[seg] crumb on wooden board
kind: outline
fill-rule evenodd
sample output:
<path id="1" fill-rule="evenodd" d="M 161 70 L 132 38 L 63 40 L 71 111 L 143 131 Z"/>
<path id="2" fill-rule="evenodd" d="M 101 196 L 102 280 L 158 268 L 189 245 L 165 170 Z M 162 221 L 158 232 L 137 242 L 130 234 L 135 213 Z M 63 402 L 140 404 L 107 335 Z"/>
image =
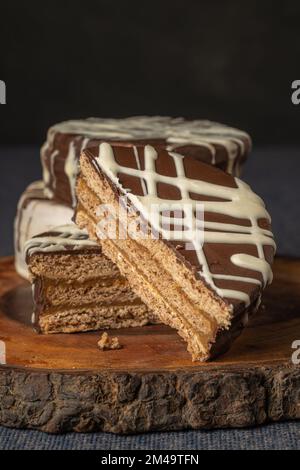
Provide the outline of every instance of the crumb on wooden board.
<path id="1" fill-rule="evenodd" d="M 108 350 L 115 350 L 123 348 L 119 341 L 119 338 L 117 337 L 110 337 L 107 332 L 104 332 L 101 336 L 97 344 L 99 349 L 103 351 Z"/>

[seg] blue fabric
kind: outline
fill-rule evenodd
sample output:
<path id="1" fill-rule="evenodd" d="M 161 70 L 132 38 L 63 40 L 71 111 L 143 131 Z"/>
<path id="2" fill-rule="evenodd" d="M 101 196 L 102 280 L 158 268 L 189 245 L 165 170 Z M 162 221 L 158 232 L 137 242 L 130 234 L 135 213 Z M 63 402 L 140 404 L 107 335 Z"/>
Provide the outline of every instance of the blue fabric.
<path id="1" fill-rule="evenodd" d="M 290 423 L 274 424 L 254 429 L 239 430 L 193 431 L 169 433 L 154 433 L 135 436 L 120 436 L 102 433 L 96 434 L 68 434 L 60 436 L 48 435 L 35 431 L 26 431 L 10 430 L 0 427 L 0 449 L 7 450 L 300 450 L 300 423 Z"/>

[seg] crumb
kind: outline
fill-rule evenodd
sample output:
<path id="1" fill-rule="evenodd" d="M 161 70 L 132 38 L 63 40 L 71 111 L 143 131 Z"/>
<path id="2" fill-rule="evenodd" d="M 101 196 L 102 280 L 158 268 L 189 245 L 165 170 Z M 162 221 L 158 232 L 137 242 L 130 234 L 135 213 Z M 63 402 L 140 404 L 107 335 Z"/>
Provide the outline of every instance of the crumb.
<path id="1" fill-rule="evenodd" d="M 109 333 L 104 332 L 101 337 L 97 344 L 100 350 L 101 349 L 102 351 L 107 350 L 112 350 L 121 349 L 122 347 L 119 341 L 118 337 L 114 337 L 110 338 L 108 334 Z"/>

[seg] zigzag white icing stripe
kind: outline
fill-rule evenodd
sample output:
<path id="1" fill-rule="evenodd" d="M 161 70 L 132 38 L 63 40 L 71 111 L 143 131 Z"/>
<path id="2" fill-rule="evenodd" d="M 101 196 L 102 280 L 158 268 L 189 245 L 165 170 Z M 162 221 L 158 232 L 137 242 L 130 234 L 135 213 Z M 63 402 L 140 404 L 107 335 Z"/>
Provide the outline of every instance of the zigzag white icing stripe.
<path id="1" fill-rule="evenodd" d="M 158 116 L 149 117 L 145 116 L 137 116 L 123 119 L 110 119 L 92 118 L 84 120 L 74 120 L 62 122 L 51 127 L 48 133 L 48 142 L 43 146 L 42 151 L 43 178 L 47 188 L 46 193 L 47 197 L 52 198 L 53 194 L 48 187 L 50 182 L 51 176 L 45 160 L 47 148 L 52 145 L 56 133 L 66 133 L 85 136 L 82 145 L 82 150 L 86 147 L 91 139 L 113 139 L 122 140 L 155 139 L 163 139 L 169 144 L 168 148 L 171 152 L 183 145 L 194 145 L 203 146 L 208 149 L 211 157 L 211 163 L 215 164 L 216 149 L 213 144 L 222 146 L 225 150 L 228 158 L 226 171 L 231 173 L 235 167 L 237 172 L 236 160 L 239 154 L 239 149 L 243 152 L 245 148 L 245 141 L 251 142 L 247 133 L 221 124 L 204 120 L 187 121 L 182 118 L 174 118 Z M 65 173 L 69 181 L 73 205 L 75 204 L 75 182 L 78 171 L 78 160 L 76 156 L 74 142 L 71 140 L 65 165 Z M 53 169 L 57 153 L 50 156 L 51 165 Z"/>
<path id="2" fill-rule="evenodd" d="M 99 155 L 95 160 L 96 165 L 124 192 L 134 205 L 151 225 L 157 222 L 156 230 L 167 240 L 177 239 L 176 230 L 167 230 L 162 227 L 159 212 L 153 219 L 153 208 L 157 207 L 158 213 L 162 204 L 172 204 L 172 210 L 177 207 L 182 210 L 188 221 L 188 215 L 185 209 L 185 204 L 196 208 L 197 201 L 190 199 L 190 192 L 205 196 L 214 196 L 224 201 L 203 201 L 204 211 L 228 216 L 239 219 L 249 219 L 251 226 L 247 227 L 234 224 L 225 224 L 217 222 L 204 222 L 204 228 L 208 229 L 203 234 L 205 243 L 240 244 L 247 244 L 256 245 L 258 257 L 242 253 L 237 253 L 231 257 L 231 262 L 237 266 L 261 273 L 265 285 L 272 281 L 272 271 L 264 255 L 264 246 L 271 246 L 275 248 L 272 232 L 268 230 L 260 228 L 258 224 L 259 219 L 270 219 L 263 202 L 250 188 L 247 184 L 235 177 L 237 188 L 227 187 L 186 177 L 183 163 L 184 157 L 173 152 L 168 153 L 173 158 L 177 174 L 174 178 L 156 173 L 155 164 L 158 152 L 151 146 L 147 145 L 144 150 L 145 170 L 141 170 L 136 149 L 133 151 L 137 160 L 137 169 L 121 166 L 116 162 L 112 146 L 107 143 L 99 145 Z M 199 221 L 192 210 L 194 219 L 188 226 L 188 231 L 179 234 L 182 235 L 188 234 L 188 238 L 184 237 L 184 241 L 190 241 L 193 245 L 202 269 L 200 273 L 206 281 L 221 297 L 225 297 L 242 300 L 248 305 L 250 301 L 249 296 L 240 290 L 222 289 L 216 286 L 214 279 L 233 280 L 243 282 L 261 283 L 256 280 L 249 281 L 248 277 L 224 275 L 213 275 L 210 271 L 201 241 L 195 232 L 199 229 Z M 143 187 L 144 196 L 137 196 L 127 191 L 119 185 L 118 175 L 120 173 L 138 178 L 147 183 Z M 163 183 L 177 187 L 181 194 L 181 201 L 164 200 L 157 195 L 157 183 Z M 175 225 L 181 221 L 175 217 L 171 220 Z"/>
<path id="3" fill-rule="evenodd" d="M 74 250 L 80 249 L 84 246 L 88 246 L 97 247 L 97 243 L 89 239 L 87 232 L 84 230 L 80 230 L 74 225 L 67 225 L 63 226 L 55 227 L 52 231 L 57 233 L 56 235 L 35 237 L 27 241 L 25 245 L 25 254 L 32 255 L 37 252 L 51 252 L 64 251 L 68 249 L 68 246 L 72 246 Z"/>

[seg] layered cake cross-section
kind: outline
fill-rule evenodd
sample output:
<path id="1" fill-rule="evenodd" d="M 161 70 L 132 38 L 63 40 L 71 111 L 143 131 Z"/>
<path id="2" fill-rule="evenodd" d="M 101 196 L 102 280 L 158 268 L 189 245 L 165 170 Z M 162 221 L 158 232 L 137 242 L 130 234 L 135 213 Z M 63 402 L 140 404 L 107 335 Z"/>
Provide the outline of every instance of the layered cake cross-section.
<path id="1" fill-rule="evenodd" d="M 112 262 L 104 256 L 100 246 L 89 238 L 86 232 L 80 230 L 74 225 L 66 225 L 32 238 L 25 244 L 26 260 L 29 268 L 33 290 L 34 309 L 32 318 L 32 322 L 37 331 L 45 334 L 58 333 L 71 333 L 92 330 L 127 327 L 142 326 L 155 321 L 146 306 L 130 288 L 126 280 Z"/>
<path id="2" fill-rule="evenodd" d="M 80 159 L 80 175 L 77 182 L 77 199 L 76 223 L 82 228 L 86 228 L 92 238 L 96 237 L 105 255 L 117 265 L 135 292 L 157 316 L 162 322 L 176 329 L 186 342 L 193 359 L 204 361 L 226 350 L 246 325 L 249 317 L 258 307 L 263 289 L 273 280 L 271 267 L 275 250 L 269 215 L 262 200 L 242 181 L 191 156 L 185 157 L 173 151 L 148 145 L 124 146 L 102 143 L 101 145 L 83 152 Z M 111 228 L 115 224 L 115 235 Z"/>

